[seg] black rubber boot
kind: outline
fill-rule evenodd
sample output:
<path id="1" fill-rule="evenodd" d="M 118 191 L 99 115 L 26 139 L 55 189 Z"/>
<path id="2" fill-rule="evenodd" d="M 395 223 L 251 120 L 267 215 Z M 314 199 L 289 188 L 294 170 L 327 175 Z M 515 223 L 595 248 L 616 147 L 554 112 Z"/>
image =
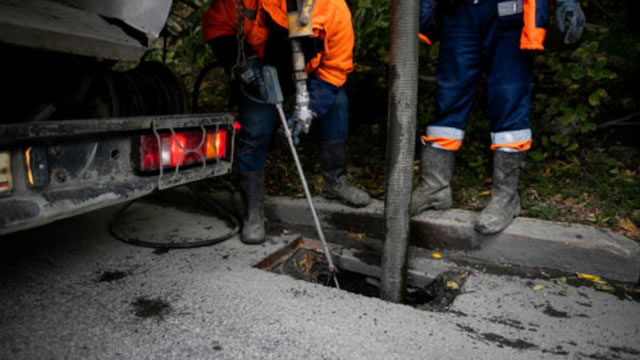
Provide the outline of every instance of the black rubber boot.
<path id="1" fill-rule="evenodd" d="M 241 238 L 242 242 L 249 244 L 259 244 L 265 242 L 264 209 L 264 170 L 252 172 L 242 174 L 241 185 L 243 203 L 244 209 L 243 224 Z"/>
<path id="2" fill-rule="evenodd" d="M 346 177 L 346 140 L 321 141 L 321 164 L 323 172 L 323 177 L 322 196 L 327 199 L 333 199 L 338 200 L 344 204 L 353 207 L 362 207 L 367 206 L 370 202 L 370 196 L 364 191 L 357 188 L 350 184 Z"/>
<path id="3" fill-rule="evenodd" d="M 421 162 L 420 179 L 418 185 L 412 193 L 410 207 L 411 214 L 415 215 L 427 209 L 449 209 L 452 205 L 452 199 L 450 182 L 452 178 L 455 162 L 455 152 L 432 147 L 431 145 L 425 145 L 421 153 Z"/>
<path id="4" fill-rule="evenodd" d="M 524 162 L 525 156 L 525 152 L 509 152 L 495 151 L 494 156 L 494 169 L 491 199 L 489 203 L 482 211 L 475 226 L 475 230 L 483 234 L 492 234 L 500 232 L 508 226 L 519 214 L 521 209 L 520 202 L 520 198 L 517 189 L 520 170 Z"/>

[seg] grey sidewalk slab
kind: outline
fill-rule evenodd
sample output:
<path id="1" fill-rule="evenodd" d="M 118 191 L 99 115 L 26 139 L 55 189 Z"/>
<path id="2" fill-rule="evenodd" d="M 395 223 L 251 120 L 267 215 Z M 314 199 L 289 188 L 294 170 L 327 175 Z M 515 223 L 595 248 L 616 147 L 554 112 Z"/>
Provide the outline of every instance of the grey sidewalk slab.
<path id="1" fill-rule="evenodd" d="M 518 218 L 500 234 L 486 236 L 473 231 L 476 213 L 456 209 L 444 211 L 428 211 L 414 217 L 411 224 L 413 245 L 426 248 L 453 251 L 474 259 L 532 267 L 547 268 L 569 273 L 578 272 L 593 274 L 612 280 L 635 283 L 640 280 L 640 246 L 632 240 L 607 230 L 578 224 L 570 224 L 526 218 Z M 369 238 L 384 239 L 383 220 L 384 207 L 382 202 L 374 201 L 367 207 L 356 209 L 347 207 L 335 202 L 316 197 L 314 202 L 324 227 L 329 231 L 339 230 L 363 233 Z M 265 206 L 266 217 L 282 226 L 303 227 L 313 227 L 312 219 L 306 200 L 286 197 L 268 197 Z"/>

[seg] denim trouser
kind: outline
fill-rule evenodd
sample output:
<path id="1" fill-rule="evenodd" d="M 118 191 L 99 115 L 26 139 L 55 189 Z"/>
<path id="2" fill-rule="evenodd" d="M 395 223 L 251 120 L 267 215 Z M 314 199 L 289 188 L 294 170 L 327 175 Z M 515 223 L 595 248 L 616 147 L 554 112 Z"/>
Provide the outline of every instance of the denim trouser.
<path id="1" fill-rule="evenodd" d="M 432 126 L 452 128 L 464 131 L 467 121 L 467 116 L 475 97 L 478 76 L 484 65 L 488 71 L 488 100 L 490 127 L 492 133 L 530 129 L 530 111 L 532 76 L 532 57 L 520 50 L 520 38 L 523 25 L 523 13 L 504 16 L 498 15 L 498 4 L 502 0 L 487 0 L 475 5 L 463 4 L 446 13 L 443 19 L 437 70 L 437 102 L 438 108 L 435 120 L 428 125 Z"/>
<path id="2" fill-rule="evenodd" d="M 238 171 L 244 173 L 262 170 L 265 164 L 266 156 L 275 125 L 281 123 L 274 104 L 260 104 L 250 100 L 241 95 L 239 106 L 239 121 L 241 128 L 237 136 L 237 141 L 235 158 Z M 348 115 L 349 105 L 347 96 L 344 88 L 340 88 L 334 102 L 327 113 L 313 121 L 312 126 L 316 128 L 320 141 L 346 140 L 348 133 Z"/>

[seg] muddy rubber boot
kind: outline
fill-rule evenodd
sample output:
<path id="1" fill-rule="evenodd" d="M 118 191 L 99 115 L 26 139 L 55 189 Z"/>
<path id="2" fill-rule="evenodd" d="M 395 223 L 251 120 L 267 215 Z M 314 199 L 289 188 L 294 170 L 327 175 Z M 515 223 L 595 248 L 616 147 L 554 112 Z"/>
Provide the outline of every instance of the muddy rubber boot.
<path id="1" fill-rule="evenodd" d="M 433 147 L 429 145 L 425 145 L 422 150 L 421 155 L 421 160 L 420 179 L 418 185 L 413 191 L 411 196 L 410 211 L 411 215 L 415 215 L 427 209 L 437 209 L 441 210 L 451 208 L 452 204 L 452 198 L 450 182 L 452 178 L 455 162 L 455 152 Z"/>
<path id="2" fill-rule="evenodd" d="M 521 209 L 520 202 L 520 198 L 517 190 L 519 174 L 525 158 L 525 152 L 511 152 L 495 151 L 494 156 L 494 169 L 492 190 L 490 202 L 482 211 L 475 225 L 475 230 L 483 234 L 492 234 L 500 232 L 508 226 L 519 214 Z"/>
<path id="3" fill-rule="evenodd" d="M 243 223 L 241 237 L 242 242 L 249 244 L 262 244 L 265 240 L 264 211 L 264 170 L 242 174 L 241 185 L 242 195 L 244 210 Z"/>
<path id="4" fill-rule="evenodd" d="M 346 140 L 321 141 L 321 152 L 320 157 L 323 174 L 322 196 L 327 199 L 334 199 L 339 201 L 346 205 L 353 207 L 362 207 L 367 206 L 370 202 L 370 196 L 364 191 L 353 186 L 346 178 Z"/>

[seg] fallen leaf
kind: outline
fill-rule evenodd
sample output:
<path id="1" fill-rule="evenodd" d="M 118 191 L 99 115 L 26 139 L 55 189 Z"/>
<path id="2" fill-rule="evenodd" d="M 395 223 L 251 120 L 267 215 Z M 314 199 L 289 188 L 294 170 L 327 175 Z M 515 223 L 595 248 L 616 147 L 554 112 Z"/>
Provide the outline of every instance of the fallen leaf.
<path id="1" fill-rule="evenodd" d="M 307 253 L 303 255 L 303 259 L 300 260 L 298 264 L 298 268 L 299 268 L 302 274 L 302 275 L 307 276 L 311 270 L 315 262 L 314 257 L 311 253 Z"/>
<path id="2" fill-rule="evenodd" d="M 579 272 L 575 274 L 577 274 L 578 278 L 595 282 L 600 281 L 601 281 L 600 277 L 598 276 L 583 273 L 579 273 Z"/>
<path id="3" fill-rule="evenodd" d="M 433 253 L 432 256 L 432 258 L 440 259 L 443 256 L 439 253 Z"/>
<path id="4" fill-rule="evenodd" d="M 540 291 L 544 290 L 544 286 L 539 284 L 537 286 L 536 284 L 533 288 L 534 291 Z"/>
<path id="5" fill-rule="evenodd" d="M 563 276 L 564 277 L 560 277 L 551 279 L 551 281 L 556 282 L 554 283 L 559 284 L 563 285 L 567 283 L 567 278 Z"/>
<path id="6" fill-rule="evenodd" d="M 354 238 L 359 240 L 364 239 L 366 235 L 365 233 L 361 233 L 349 231 L 344 231 L 345 234 L 349 237 Z"/>
<path id="7" fill-rule="evenodd" d="M 491 190 L 485 190 L 487 191 L 483 191 L 478 194 L 482 196 L 487 196 L 491 194 Z"/>
<path id="8" fill-rule="evenodd" d="M 635 232 L 638 230 L 636 226 L 633 222 L 629 217 L 624 218 L 626 219 L 621 219 L 618 224 L 621 228 L 629 232 Z"/>
<path id="9" fill-rule="evenodd" d="M 609 285 L 601 285 L 599 284 L 594 287 L 599 290 L 609 292 L 615 292 L 615 288 Z"/>
<path id="10" fill-rule="evenodd" d="M 447 281 L 447 287 L 454 290 L 458 290 L 460 286 L 459 285 L 457 282 L 453 281 Z"/>

